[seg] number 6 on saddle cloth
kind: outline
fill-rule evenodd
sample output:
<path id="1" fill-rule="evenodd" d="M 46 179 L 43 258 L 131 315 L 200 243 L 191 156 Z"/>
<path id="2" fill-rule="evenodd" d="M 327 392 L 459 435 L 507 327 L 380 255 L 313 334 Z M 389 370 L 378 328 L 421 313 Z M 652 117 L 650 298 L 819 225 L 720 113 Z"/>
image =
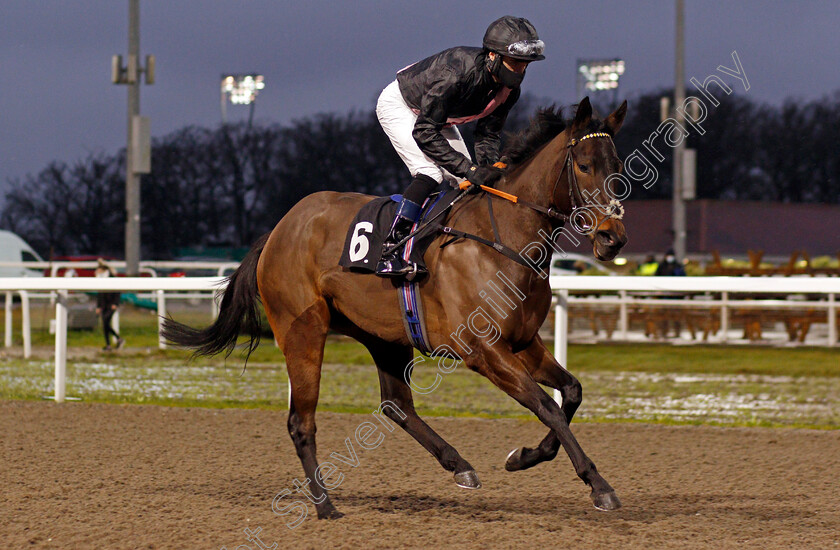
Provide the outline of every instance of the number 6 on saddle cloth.
<path id="1" fill-rule="evenodd" d="M 364 273 L 374 273 L 383 249 L 383 245 L 395 215 L 401 195 L 393 195 L 372 200 L 361 208 L 353 220 L 349 227 L 339 265 L 353 271 Z M 425 267 L 423 256 L 426 250 L 438 233 L 434 227 L 425 227 L 405 243 L 403 254 L 408 254 L 410 260 Z M 418 226 L 424 220 L 436 215 L 449 204 L 460 191 L 450 187 L 448 183 L 444 183 L 425 201 Z"/>

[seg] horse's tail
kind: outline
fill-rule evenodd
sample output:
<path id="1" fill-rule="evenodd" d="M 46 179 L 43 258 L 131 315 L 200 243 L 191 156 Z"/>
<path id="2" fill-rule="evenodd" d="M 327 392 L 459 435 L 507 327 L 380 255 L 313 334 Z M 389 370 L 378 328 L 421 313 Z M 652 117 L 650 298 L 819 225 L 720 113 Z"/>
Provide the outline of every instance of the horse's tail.
<path id="1" fill-rule="evenodd" d="M 265 234 L 256 241 L 237 269 L 228 279 L 228 284 L 223 294 L 218 317 L 214 323 L 205 329 L 195 329 L 168 318 L 164 320 L 161 333 L 164 338 L 176 345 L 194 350 L 193 357 L 215 355 L 225 351 L 226 358 L 232 353 L 236 346 L 238 336 L 244 332 L 250 337 L 247 347 L 246 361 L 259 344 L 261 333 L 260 312 L 257 279 L 257 266 L 260 255 L 268 239 L 269 234 Z"/>

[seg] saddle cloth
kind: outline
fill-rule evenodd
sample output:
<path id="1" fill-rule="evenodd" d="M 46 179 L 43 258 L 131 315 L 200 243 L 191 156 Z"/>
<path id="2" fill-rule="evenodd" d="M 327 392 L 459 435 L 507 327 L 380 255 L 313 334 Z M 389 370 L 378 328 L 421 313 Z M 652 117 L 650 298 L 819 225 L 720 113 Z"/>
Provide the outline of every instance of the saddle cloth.
<path id="1" fill-rule="evenodd" d="M 368 273 L 374 272 L 382 253 L 384 241 L 387 237 L 399 203 L 402 198 L 401 194 L 373 199 L 361 208 L 349 226 L 339 265 L 353 271 Z M 427 227 L 420 231 L 406 243 L 403 253 L 408 255 L 409 260 L 425 267 L 424 254 L 438 233 L 437 228 Z M 459 191 L 444 183 L 425 202 L 421 220 L 431 218 L 447 207 Z M 436 220 L 443 225 L 447 213 Z M 419 225 L 415 223 L 414 230 Z"/>

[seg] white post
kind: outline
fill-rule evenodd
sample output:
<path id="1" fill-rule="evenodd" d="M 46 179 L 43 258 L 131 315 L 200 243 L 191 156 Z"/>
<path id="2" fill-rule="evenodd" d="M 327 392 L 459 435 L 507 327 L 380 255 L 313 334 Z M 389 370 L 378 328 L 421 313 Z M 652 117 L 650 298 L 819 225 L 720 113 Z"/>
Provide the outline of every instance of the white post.
<path id="1" fill-rule="evenodd" d="M 563 368 L 568 368 L 567 361 L 568 327 L 568 290 L 558 290 L 555 309 L 554 357 Z M 559 391 L 555 389 L 553 393 L 555 401 L 562 406 L 562 396 Z"/>
<path id="2" fill-rule="evenodd" d="M 30 304 L 28 293 L 27 291 L 19 291 L 21 298 L 22 320 L 22 331 L 24 347 L 24 358 L 30 358 L 32 349 L 31 340 L 31 327 Z"/>
<path id="3" fill-rule="evenodd" d="M 627 340 L 628 336 L 629 324 L 628 305 L 627 298 L 627 291 L 621 290 L 619 294 L 621 302 L 620 303 L 620 327 L 621 335 L 623 340 Z"/>
<path id="4" fill-rule="evenodd" d="M 157 319 L 158 327 L 159 349 L 166 349 L 167 345 L 165 339 L 161 335 L 161 333 L 163 322 L 167 315 L 166 310 L 165 294 L 163 290 L 156 290 L 157 306 L 157 311 L 158 317 Z"/>
<path id="5" fill-rule="evenodd" d="M 67 291 L 58 291 L 58 296 L 56 300 L 56 329 L 55 352 L 55 402 L 60 403 L 64 401 L 65 397 L 67 336 L 67 328 L 68 316 L 66 304 L 67 296 Z"/>
<path id="6" fill-rule="evenodd" d="M 12 293 L 8 290 L 5 297 L 5 347 L 12 347 Z"/>
<path id="7" fill-rule="evenodd" d="M 728 292 L 722 292 L 721 299 L 721 342 L 727 342 L 728 338 L 729 323 Z"/>
<path id="8" fill-rule="evenodd" d="M 115 313 L 112 318 L 111 325 L 115 332 L 122 337 L 120 330 L 120 323 L 119 308 L 113 312 Z"/>
<path id="9" fill-rule="evenodd" d="M 829 347 L 835 347 L 838 341 L 837 318 L 837 311 L 835 297 L 835 293 L 831 293 L 828 295 L 829 305 L 828 309 L 829 343 L 828 342 Z"/>

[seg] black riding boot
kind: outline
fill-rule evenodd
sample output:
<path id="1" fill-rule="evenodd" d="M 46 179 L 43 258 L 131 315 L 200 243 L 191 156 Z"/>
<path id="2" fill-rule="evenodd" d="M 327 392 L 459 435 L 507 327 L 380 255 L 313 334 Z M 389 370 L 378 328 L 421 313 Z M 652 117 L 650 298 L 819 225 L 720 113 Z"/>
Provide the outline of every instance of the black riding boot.
<path id="1" fill-rule="evenodd" d="M 425 268 L 402 258 L 403 250 L 402 246 L 388 253 L 387 251 L 392 248 L 409 234 L 413 225 L 419 218 L 421 214 L 421 205 L 438 184 L 432 177 L 418 174 L 406 190 L 398 208 L 388 236 L 383 244 L 383 253 L 376 269 L 376 273 L 384 276 L 403 277 L 412 280 L 426 274 Z"/>
<path id="2" fill-rule="evenodd" d="M 387 276 L 398 277 L 416 275 L 418 269 L 415 263 L 402 259 L 403 247 L 401 246 L 389 252 L 388 249 L 392 248 L 409 234 L 416 220 L 419 216 L 421 208 L 418 204 L 403 198 L 398 208 L 388 236 L 383 244 L 383 253 L 376 269 L 376 274 Z"/>

